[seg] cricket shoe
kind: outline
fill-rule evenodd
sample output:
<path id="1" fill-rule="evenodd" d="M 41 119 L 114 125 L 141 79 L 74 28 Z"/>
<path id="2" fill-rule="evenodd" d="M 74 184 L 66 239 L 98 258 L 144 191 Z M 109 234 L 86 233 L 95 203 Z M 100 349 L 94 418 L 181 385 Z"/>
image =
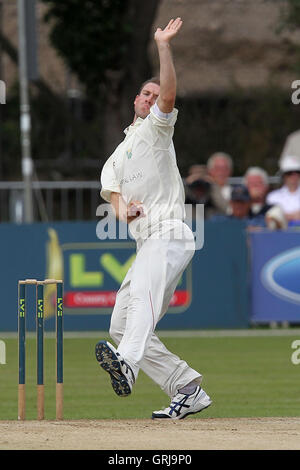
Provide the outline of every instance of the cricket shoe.
<path id="1" fill-rule="evenodd" d="M 197 386 L 195 391 L 191 394 L 183 394 L 178 392 L 173 398 L 169 407 L 165 408 L 164 410 L 156 411 L 152 412 L 152 419 L 172 419 L 177 420 L 185 418 L 189 415 L 197 413 L 203 410 L 211 405 L 212 401 L 210 398 L 200 386 Z"/>
<path id="2" fill-rule="evenodd" d="M 109 373 L 113 389 L 118 396 L 123 397 L 127 396 L 131 393 L 132 387 L 135 381 L 134 375 L 130 367 L 124 360 L 114 347 L 110 343 L 106 341 L 99 341 L 96 345 L 95 350 L 96 358 L 100 365 L 105 371 Z"/>

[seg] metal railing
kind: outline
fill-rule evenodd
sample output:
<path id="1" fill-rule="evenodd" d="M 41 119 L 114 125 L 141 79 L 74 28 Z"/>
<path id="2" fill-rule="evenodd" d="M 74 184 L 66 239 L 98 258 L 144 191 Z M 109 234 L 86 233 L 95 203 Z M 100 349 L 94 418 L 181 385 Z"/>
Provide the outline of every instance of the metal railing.
<path id="1" fill-rule="evenodd" d="M 100 181 L 34 181 L 32 184 L 34 195 L 34 220 L 43 222 L 60 221 L 89 220 L 96 220 L 96 211 L 99 204 L 103 202 L 100 196 Z M 24 220 L 24 183 L 21 181 L 12 181 L 8 182 L 0 182 L 0 222 L 5 222 L 22 223 Z M 230 184 L 239 184 L 243 182 L 243 177 L 232 177 L 228 180 Z M 278 184 L 280 180 L 279 176 L 269 177 L 269 184 Z"/>
<path id="2" fill-rule="evenodd" d="M 58 181 L 54 182 L 50 181 L 34 181 L 32 185 L 34 196 L 34 220 L 43 222 L 77 220 L 96 220 L 96 210 L 101 201 L 100 194 L 100 182 L 96 181 Z M 7 222 L 22 223 L 24 219 L 24 182 L 0 182 L 0 222 Z"/>

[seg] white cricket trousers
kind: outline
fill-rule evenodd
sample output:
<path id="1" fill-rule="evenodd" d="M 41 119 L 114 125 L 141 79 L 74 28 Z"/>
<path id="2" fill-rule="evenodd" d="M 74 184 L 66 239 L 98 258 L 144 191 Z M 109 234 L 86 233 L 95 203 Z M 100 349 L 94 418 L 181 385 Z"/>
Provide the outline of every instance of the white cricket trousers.
<path id="1" fill-rule="evenodd" d="M 155 232 L 138 247 L 136 259 L 127 274 L 117 294 L 109 331 L 111 337 L 118 346 L 118 351 L 125 360 L 131 367 L 136 379 L 140 368 L 154 381 L 160 386 L 163 391 L 171 397 L 175 395 L 179 389 L 194 380 L 201 384 L 202 376 L 198 372 L 189 367 L 187 363 L 171 352 L 166 348 L 154 332 L 156 326 L 158 322 L 166 312 L 180 277 L 192 258 L 195 250 L 194 238 L 191 229 L 185 224 L 177 220 L 176 233 L 182 233 L 178 239 L 174 239 L 174 226 L 166 224 L 166 231 L 162 238 L 158 238 Z"/>

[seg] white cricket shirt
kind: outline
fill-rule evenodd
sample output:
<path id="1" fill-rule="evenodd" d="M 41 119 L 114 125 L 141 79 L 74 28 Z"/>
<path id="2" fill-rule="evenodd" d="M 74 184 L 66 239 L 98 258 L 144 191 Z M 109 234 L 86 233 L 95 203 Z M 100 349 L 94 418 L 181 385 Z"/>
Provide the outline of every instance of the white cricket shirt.
<path id="1" fill-rule="evenodd" d="M 142 201 L 146 216 L 132 221 L 129 225 L 129 229 L 133 237 L 137 240 L 141 238 L 146 239 L 155 229 L 160 221 L 175 220 L 184 220 L 185 214 L 184 204 L 185 200 L 185 194 L 181 176 L 178 169 L 173 141 L 174 126 L 177 119 L 178 110 L 174 108 L 167 118 L 163 117 L 155 104 L 145 119 L 139 118 L 124 131 L 126 136 L 106 162 L 101 173 L 101 197 L 109 203 L 111 192 L 119 192 L 128 205 L 132 201 Z"/>

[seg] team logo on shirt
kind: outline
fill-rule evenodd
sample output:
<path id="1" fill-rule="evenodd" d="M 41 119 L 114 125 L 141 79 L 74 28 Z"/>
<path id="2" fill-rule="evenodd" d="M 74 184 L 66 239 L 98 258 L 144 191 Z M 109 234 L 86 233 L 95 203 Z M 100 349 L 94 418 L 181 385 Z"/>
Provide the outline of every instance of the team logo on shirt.
<path id="1" fill-rule="evenodd" d="M 127 151 L 126 149 L 126 155 L 128 159 L 131 159 L 132 155 L 132 149 L 128 149 Z"/>

